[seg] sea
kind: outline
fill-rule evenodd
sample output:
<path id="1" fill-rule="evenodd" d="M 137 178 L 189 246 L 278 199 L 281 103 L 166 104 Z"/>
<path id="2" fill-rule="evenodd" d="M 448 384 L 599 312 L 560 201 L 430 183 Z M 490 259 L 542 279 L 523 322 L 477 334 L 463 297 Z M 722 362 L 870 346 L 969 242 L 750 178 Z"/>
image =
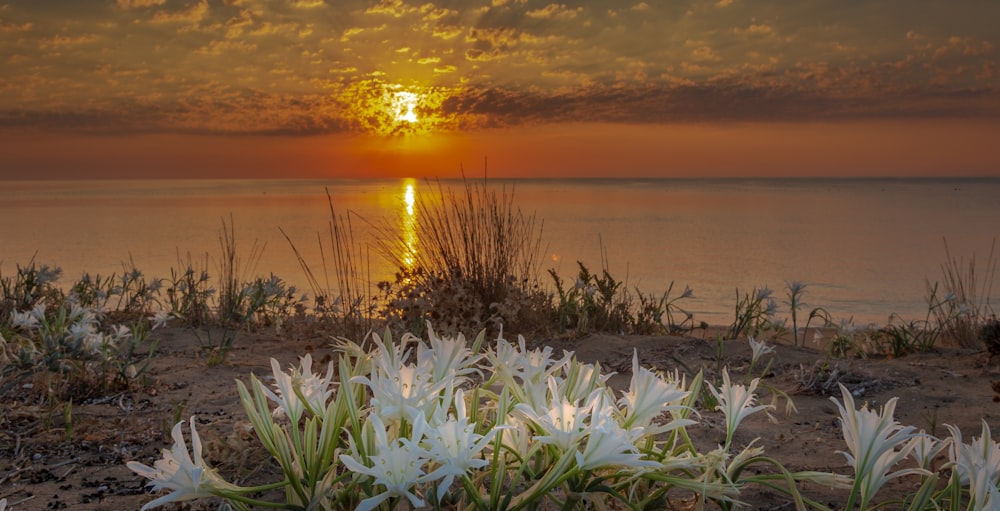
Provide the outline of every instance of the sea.
<path id="1" fill-rule="evenodd" d="M 884 324 L 892 318 L 922 321 L 927 315 L 928 287 L 944 280 L 943 267 L 950 256 L 965 268 L 974 268 L 979 294 L 997 305 L 1000 289 L 989 277 L 994 245 L 1000 230 L 1000 179 L 962 178 L 920 179 L 496 179 L 468 181 L 508 193 L 514 207 L 534 219 L 540 230 L 538 282 L 552 290 L 551 268 L 568 283 L 574 283 L 581 263 L 593 272 L 606 271 L 631 291 L 659 296 L 672 287 L 673 297 L 689 286 L 693 296 L 678 303 L 699 321 L 721 326 L 732 322 L 737 297 L 767 287 L 778 304 L 778 317 L 787 317 L 787 286 L 794 281 L 806 284 L 801 299 L 806 310 L 821 306 L 837 320 L 865 324 Z M 164 277 L 194 261 L 202 261 L 213 274 L 221 257 L 220 238 L 224 222 L 233 229 L 238 253 L 247 259 L 255 245 L 261 252 L 258 262 L 246 272 L 265 277 L 273 274 L 307 292 L 305 273 L 295 255 L 296 249 L 322 282 L 324 256 L 330 258 L 331 213 L 349 221 L 358 256 L 365 258 L 369 283 L 392 279 L 396 269 L 374 248 L 385 227 L 412 230 L 421 200 L 433 201 L 443 189 L 462 193 L 463 181 L 415 179 L 332 180 L 172 180 L 0 181 L 0 275 L 8 276 L 31 261 L 63 269 L 62 284 L 67 286 L 84 274 L 109 276 L 138 268 L 147 279 Z"/>

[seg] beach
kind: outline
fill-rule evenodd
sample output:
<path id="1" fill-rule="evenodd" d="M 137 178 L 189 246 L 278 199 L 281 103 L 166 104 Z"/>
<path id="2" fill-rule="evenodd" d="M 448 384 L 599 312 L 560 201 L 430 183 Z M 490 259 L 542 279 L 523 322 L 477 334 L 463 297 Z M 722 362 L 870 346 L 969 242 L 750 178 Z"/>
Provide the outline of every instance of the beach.
<path id="1" fill-rule="evenodd" d="M 248 381 L 252 373 L 262 378 L 270 373 L 269 359 L 273 357 L 286 367 L 308 352 L 321 365 L 331 358 L 330 337 L 322 331 L 296 330 L 277 335 L 274 331 L 240 334 L 226 363 L 210 367 L 198 336 L 192 328 L 170 327 L 152 333 L 160 348 L 148 371 L 150 386 L 72 404 L 71 418 L 42 404 L 25 405 L 13 399 L 0 404 L 1 440 L 8 455 L 0 463 L 0 493 L 16 510 L 69 509 L 91 510 L 136 509 L 153 498 L 144 488 L 146 481 L 124 466 L 133 459 L 149 464 L 170 444 L 169 433 L 172 423 L 195 415 L 205 448 L 206 459 L 231 481 L 246 485 L 273 481 L 275 477 L 239 403 L 235 380 Z M 840 450 L 846 450 L 831 395 L 839 398 L 836 382 L 843 383 L 854 392 L 857 402 L 879 407 L 895 396 L 899 400 L 895 416 L 900 423 L 946 437 L 945 423 L 959 427 L 968 439 L 979 435 L 982 420 L 996 428 L 1000 411 L 992 386 L 1000 377 L 1000 367 L 986 352 L 948 347 L 902 357 L 832 358 L 817 346 L 799 347 L 775 345 L 774 363 L 761 380 L 760 400 L 767 404 L 776 394 L 766 389 L 779 389 L 791 398 L 797 411 L 788 413 L 784 399 L 778 398 L 771 419 L 760 413 L 744 421 L 734 442 L 744 446 L 752 441 L 791 470 L 818 470 L 850 475 L 850 468 Z M 745 339 L 724 341 L 721 361 L 714 337 L 630 336 L 593 334 L 578 339 L 534 340 L 528 346 L 551 346 L 555 351 L 572 350 L 582 362 L 599 362 L 603 371 L 616 373 L 608 383 L 619 392 L 628 386 L 633 352 L 637 353 L 642 366 L 661 371 L 704 371 L 707 382 L 718 377 L 718 367 L 726 366 L 736 380 L 745 376 L 752 355 Z M 720 412 L 702 411 L 688 430 L 696 443 L 710 450 L 724 440 L 725 428 Z M 753 509 L 791 509 L 788 498 L 755 488 L 740 497 Z M 803 483 L 802 492 L 831 508 L 842 504 L 845 492 Z M 881 498 L 914 490 L 916 475 L 893 480 L 880 494 Z M 211 500 L 187 506 L 183 509 L 216 509 Z M 686 509 L 684 501 L 676 501 L 672 509 Z"/>

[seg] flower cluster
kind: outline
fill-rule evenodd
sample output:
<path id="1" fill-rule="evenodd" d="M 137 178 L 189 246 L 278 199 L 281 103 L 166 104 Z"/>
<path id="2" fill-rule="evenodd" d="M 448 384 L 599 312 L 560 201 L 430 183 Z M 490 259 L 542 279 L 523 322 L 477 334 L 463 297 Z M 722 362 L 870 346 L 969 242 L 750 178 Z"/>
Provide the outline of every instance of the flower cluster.
<path id="1" fill-rule="evenodd" d="M 963 442 L 961 431 L 952 425 L 947 425 L 951 438 L 938 439 L 922 431 L 916 432 L 914 426 L 902 426 L 893 417 L 897 398 L 892 398 L 877 412 L 866 405 L 856 409 L 852 394 L 841 385 L 843 404 L 832 398 L 839 410 L 843 434 L 849 452 L 842 452 L 855 473 L 854 482 L 845 509 L 881 509 L 882 505 L 873 502 L 874 496 L 888 480 L 908 475 L 919 475 L 922 480 L 919 490 L 912 495 L 909 509 L 955 509 L 1000 511 L 1000 445 L 993 441 L 988 425 L 983 420 L 981 436 L 967 444 Z M 931 471 L 932 461 L 947 450 L 947 460 L 938 472 Z M 916 467 L 895 468 L 909 457 L 916 462 Z M 948 476 L 947 483 L 941 487 L 938 483 L 943 474 Z"/>
<path id="2" fill-rule="evenodd" d="M 342 339 L 335 347 L 339 357 L 317 373 L 308 354 L 287 370 L 273 360 L 270 385 L 251 375 L 249 385 L 237 381 L 242 403 L 259 440 L 283 472 L 283 480 L 262 487 L 244 488 L 225 482 L 201 457 L 193 420 L 191 426 L 194 455 L 189 457 L 179 427 L 175 428 L 175 446 L 151 467 L 133 462 L 128 466 L 148 479 L 153 489 L 173 492 L 145 505 L 144 510 L 166 502 L 212 496 L 222 497 L 234 510 L 262 506 L 296 509 L 392 509 L 398 506 L 497 509 L 547 508 L 586 509 L 624 502 L 641 509 L 674 496 L 704 504 L 710 501 L 731 508 L 747 485 L 758 483 L 787 493 L 798 502 L 810 502 L 799 494 L 796 483 L 803 480 L 844 483 L 832 474 L 789 473 L 785 470 L 743 470 L 753 464 L 777 464 L 752 445 L 735 448 L 731 433 L 743 418 L 764 408 L 755 405 L 754 386 L 744 387 L 725 380 L 719 388 L 712 387 L 727 418 L 729 441 L 708 453 L 700 454 L 685 431 L 697 422 L 694 406 L 703 389 L 700 373 L 689 382 L 678 374 L 660 374 L 640 366 L 634 354 L 630 387 L 616 396 L 599 365 L 582 363 L 569 352 L 556 355 L 551 348 L 529 349 L 523 337 L 512 343 L 501 336 L 485 349 L 483 332 L 470 343 L 461 335 L 453 338 L 437 336 L 429 324 L 427 341 L 406 333 L 397 343 L 388 333 L 361 344 Z M 278 502 L 258 502 L 261 490 L 284 488 L 284 498 Z"/>

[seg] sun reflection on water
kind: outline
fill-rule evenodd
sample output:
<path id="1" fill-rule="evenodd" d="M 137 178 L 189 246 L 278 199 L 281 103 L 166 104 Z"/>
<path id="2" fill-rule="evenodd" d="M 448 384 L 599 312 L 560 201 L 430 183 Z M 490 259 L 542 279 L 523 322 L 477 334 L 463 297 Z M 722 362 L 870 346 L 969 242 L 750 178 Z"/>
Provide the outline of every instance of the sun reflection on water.
<path id="1" fill-rule="evenodd" d="M 403 196 L 405 207 L 400 226 L 404 243 L 402 258 L 400 258 L 408 270 L 412 270 L 416 262 L 417 246 L 417 234 L 415 200 L 416 193 L 415 190 L 416 180 L 412 178 L 405 178 L 403 182 L 404 191 Z"/>

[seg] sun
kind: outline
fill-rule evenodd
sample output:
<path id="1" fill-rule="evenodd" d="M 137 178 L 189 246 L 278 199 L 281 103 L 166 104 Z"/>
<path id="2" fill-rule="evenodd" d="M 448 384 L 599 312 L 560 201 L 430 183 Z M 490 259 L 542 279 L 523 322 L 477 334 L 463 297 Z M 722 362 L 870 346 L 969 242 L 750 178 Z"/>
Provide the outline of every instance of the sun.
<path id="1" fill-rule="evenodd" d="M 342 105 L 351 130 L 383 137 L 399 137 L 426 136 L 453 130 L 457 123 L 457 117 L 453 114 L 445 113 L 444 103 L 454 93 L 453 89 L 415 84 L 406 85 L 376 80 L 366 80 L 346 86 L 341 92 L 338 99 Z"/>
<path id="2" fill-rule="evenodd" d="M 415 110 L 418 105 L 419 97 L 416 93 L 408 91 L 398 91 L 393 93 L 390 102 L 390 108 L 394 118 L 397 123 L 416 123 L 418 120 Z"/>

